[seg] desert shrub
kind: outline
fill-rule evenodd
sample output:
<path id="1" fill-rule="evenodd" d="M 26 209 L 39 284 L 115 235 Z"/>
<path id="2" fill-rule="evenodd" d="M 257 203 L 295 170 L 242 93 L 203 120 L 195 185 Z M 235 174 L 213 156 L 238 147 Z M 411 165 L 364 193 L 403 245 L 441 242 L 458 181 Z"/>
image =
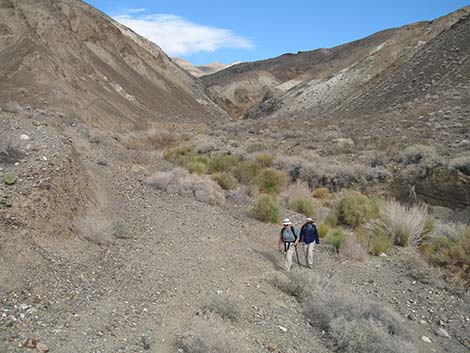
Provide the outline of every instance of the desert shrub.
<path id="1" fill-rule="evenodd" d="M 325 240 L 330 244 L 338 251 L 346 239 L 346 234 L 343 230 L 339 228 L 334 228 L 328 235 Z"/>
<path id="2" fill-rule="evenodd" d="M 241 313 L 240 309 L 238 305 L 235 301 L 228 298 L 224 296 L 218 296 L 213 298 L 209 303 L 203 306 L 203 310 L 211 312 L 219 315 L 222 319 L 227 319 L 233 322 L 237 322 L 239 320 Z"/>
<path id="3" fill-rule="evenodd" d="M 337 226 L 339 222 L 338 212 L 335 210 L 329 212 L 324 221 L 325 223 L 326 224 L 333 227 Z"/>
<path id="4" fill-rule="evenodd" d="M 144 131 L 134 132 L 127 134 L 124 138 L 124 143 L 127 148 L 137 150 L 141 149 L 146 150 L 153 150 L 166 148 L 173 145 L 178 141 L 175 135 L 164 129 L 159 129 L 154 128 Z"/>
<path id="5" fill-rule="evenodd" d="M 242 333 L 226 327 L 223 321 L 218 321 L 210 317 L 208 318 L 201 318 L 195 319 L 190 330 L 179 336 L 177 342 L 176 341 L 177 350 L 186 353 L 243 353 L 247 351 L 246 342 L 247 340 Z"/>
<path id="6" fill-rule="evenodd" d="M 266 194 L 261 194 L 255 201 L 250 210 L 251 215 L 256 219 L 264 222 L 277 223 L 281 222 L 282 215 L 282 211 L 278 201 L 275 196 Z"/>
<path id="7" fill-rule="evenodd" d="M 130 233 L 128 225 L 125 221 L 124 219 L 116 219 L 112 224 L 112 234 L 117 238 L 122 239 L 126 239 L 130 237 L 129 233 Z"/>
<path id="8" fill-rule="evenodd" d="M 236 178 L 235 178 L 231 175 L 225 172 L 221 172 L 223 173 L 217 173 L 212 175 L 211 178 L 215 181 L 225 190 L 230 190 L 234 189 L 238 186 L 238 182 Z"/>
<path id="9" fill-rule="evenodd" d="M 264 153 L 256 155 L 255 161 L 262 167 L 265 168 L 271 167 L 273 163 L 274 159 L 272 155 L 271 154 Z"/>
<path id="10" fill-rule="evenodd" d="M 239 182 L 247 185 L 251 184 L 257 177 L 261 169 L 261 167 L 254 161 L 248 160 L 250 161 L 243 161 L 233 168 L 233 174 L 239 181 Z"/>
<path id="11" fill-rule="evenodd" d="M 195 173 L 201 175 L 205 174 L 207 170 L 207 166 L 204 162 L 195 160 L 191 160 L 189 159 L 184 162 L 184 163 L 185 168 L 191 173 Z"/>
<path id="12" fill-rule="evenodd" d="M 246 151 L 249 153 L 251 153 L 263 151 L 267 149 L 267 147 L 265 144 L 261 143 L 252 143 L 246 147 Z"/>
<path id="13" fill-rule="evenodd" d="M 99 245 L 105 245 L 109 243 L 114 232 L 113 225 L 106 217 L 100 214 L 88 214 L 84 216 L 75 220 L 72 226 L 72 228 L 75 234 L 89 242 Z"/>
<path id="14" fill-rule="evenodd" d="M 25 154 L 21 151 L 15 147 L 11 145 L 7 145 L 7 146 L 0 145 L 0 163 L 12 164 L 18 161 L 23 158 L 24 158 Z"/>
<path id="15" fill-rule="evenodd" d="M 437 230 L 438 235 L 432 237 L 425 242 L 421 249 L 426 259 L 432 264 L 445 267 L 462 276 L 466 281 L 470 281 L 470 226 L 460 226 L 454 225 L 452 233 L 449 235 L 439 235 L 439 229 Z"/>
<path id="16" fill-rule="evenodd" d="M 224 195 L 222 190 L 218 184 L 208 178 L 194 174 L 190 174 L 185 170 L 180 168 L 176 168 L 169 172 L 159 172 L 148 178 L 147 183 L 156 188 L 171 193 L 195 197 L 197 200 L 211 204 L 220 204 L 224 203 Z"/>
<path id="17" fill-rule="evenodd" d="M 408 342 L 409 336 L 404 323 L 399 315 L 378 303 L 367 301 L 332 285 L 332 283 L 321 279 L 316 275 L 301 273 L 290 274 L 287 282 L 277 280 L 277 287 L 289 294 L 298 298 L 302 305 L 304 317 L 316 327 L 325 331 L 334 340 L 335 352 L 416 352 L 415 348 Z"/>
<path id="18" fill-rule="evenodd" d="M 331 226 L 324 222 L 317 224 L 317 229 L 320 237 L 322 238 L 327 237 L 330 231 L 331 231 Z"/>
<path id="19" fill-rule="evenodd" d="M 378 199 L 371 199 L 359 192 L 353 191 L 346 191 L 339 201 L 337 207 L 338 218 L 341 223 L 355 227 L 366 223 L 372 219 L 379 216 L 380 208 Z"/>
<path id="20" fill-rule="evenodd" d="M 392 200 L 385 203 L 384 207 L 382 208 L 380 217 L 377 221 L 376 225 L 382 232 L 390 237 L 395 245 L 406 246 L 410 244 L 414 246 L 418 246 L 422 242 L 423 238 L 430 229 L 429 222 L 427 228 L 427 215 L 426 208 L 420 205 L 411 207 L 407 207 L 394 200 Z"/>
<path id="21" fill-rule="evenodd" d="M 4 184 L 9 185 L 14 185 L 17 181 L 17 176 L 11 172 L 7 172 L 2 176 L 2 180 Z"/>
<path id="22" fill-rule="evenodd" d="M 218 154 L 211 157 L 208 164 L 208 173 L 211 174 L 219 172 L 230 172 L 236 167 L 239 162 L 239 157 L 234 155 Z"/>
<path id="23" fill-rule="evenodd" d="M 387 254 L 393 246 L 393 241 L 391 237 L 380 227 L 375 224 L 374 222 L 358 229 L 357 230 L 357 237 L 359 241 L 368 251 L 371 255 L 377 256 L 383 253 Z"/>
<path id="24" fill-rule="evenodd" d="M 6 112 L 18 114 L 19 113 L 22 111 L 22 107 L 21 106 L 18 102 L 14 101 L 9 101 L 2 106 L 2 110 Z"/>
<path id="25" fill-rule="evenodd" d="M 316 213 L 315 205 L 312 199 L 311 199 L 307 197 L 300 196 L 290 199 L 288 202 L 288 208 L 298 213 L 299 213 L 303 214 L 308 217 L 313 217 Z"/>
<path id="26" fill-rule="evenodd" d="M 449 168 L 452 170 L 457 170 L 464 174 L 465 175 L 470 176 L 470 155 L 465 155 L 467 156 L 463 156 L 455 158 L 449 161 Z"/>
<path id="27" fill-rule="evenodd" d="M 425 160 L 429 161 L 438 159 L 437 153 L 434 147 L 423 145 L 417 144 L 415 145 L 409 146 L 402 151 L 399 156 L 398 159 L 399 162 L 406 165 L 413 164 L 418 164 Z"/>
<path id="28" fill-rule="evenodd" d="M 255 181 L 261 193 L 278 194 L 284 189 L 287 184 L 287 176 L 284 172 L 276 170 L 271 168 L 267 168 L 260 171 Z"/>
<path id="29" fill-rule="evenodd" d="M 181 146 L 183 147 L 168 148 L 164 153 L 164 159 L 170 162 L 171 162 L 182 165 L 180 164 L 184 163 L 182 162 L 186 156 L 192 153 L 194 153 L 192 147 L 186 146 Z"/>
<path id="30" fill-rule="evenodd" d="M 313 193 L 313 197 L 320 199 L 328 199 L 332 197 L 332 195 L 329 190 L 328 188 L 324 187 L 318 187 L 320 188 L 316 188 Z"/>

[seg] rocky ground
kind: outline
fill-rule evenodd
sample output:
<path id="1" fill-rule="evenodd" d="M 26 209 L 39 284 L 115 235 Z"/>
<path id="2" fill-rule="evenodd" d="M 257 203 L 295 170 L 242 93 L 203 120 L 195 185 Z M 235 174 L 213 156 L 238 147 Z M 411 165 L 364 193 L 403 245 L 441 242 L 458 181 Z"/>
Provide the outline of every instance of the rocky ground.
<path id="1" fill-rule="evenodd" d="M 212 206 L 192 199 L 155 190 L 145 182 L 147 175 L 166 166 L 157 160 L 149 164 L 137 165 L 134 157 L 111 137 L 92 133 L 79 123 L 72 123 L 64 129 L 55 126 L 56 113 L 32 111 L 26 115 L 2 114 L 2 139 L 22 154 L 15 157 L 19 162 L 3 159 L 1 174 L 13 173 L 17 178 L 13 185 L 1 184 L 0 233 L 0 352 L 50 351 L 55 352 L 183 352 L 187 342 L 198 336 L 227 348 L 235 346 L 240 352 L 330 352 L 334 348 L 303 317 L 301 307 L 296 300 L 273 285 L 276 276 L 285 276 L 282 259 L 276 251 L 277 226 L 262 224 L 246 216 L 246 204 L 229 201 L 223 206 Z M 421 261 L 411 251 L 397 250 L 392 256 L 372 258 L 366 263 L 346 261 L 324 244 L 316 250 L 316 266 L 312 271 L 331 281 L 346 293 L 379 303 L 399 312 L 420 352 L 467 352 L 469 347 L 469 296 Z M 297 215 L 291 215 L 298 223 L 303 219 Z M 295 267 L 292 271 L 308 271 Z M 422 341 L 425 335 L 431 342 Z M 216 304 L 223 302 L 221 310 Z"/>

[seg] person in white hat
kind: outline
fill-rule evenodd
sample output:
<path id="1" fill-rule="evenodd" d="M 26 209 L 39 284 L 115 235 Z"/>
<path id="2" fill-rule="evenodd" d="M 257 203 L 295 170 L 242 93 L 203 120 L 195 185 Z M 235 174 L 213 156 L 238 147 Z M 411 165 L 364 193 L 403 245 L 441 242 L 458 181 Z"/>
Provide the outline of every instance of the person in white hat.
<path id="1" fill-rule="evenodd" d="M 313 250 L 315 245 L 319 243 L 319 236 L 317 228 L 312 218 L 306 218 L 306 223 L 302 227 L 299 235 L 300 241 L 303 245 L 303 248 L 305 257 L 305 261 L 308 268 L 312 268 L 313 264 Z"/>
<path id="2" fill-rule="evenodd" d="M 286 258 L 286 267 L 287 271 L 290 271 L 292 264 L 294 254 L 299 241 L 299 238 L 295 229 L 292 225 L 291 221 L 288 219 L 284 219 L 283 224 L 278 241 L 278 251 L 282 253 L 282 249 L 281 245 L 283 245 Z"/>

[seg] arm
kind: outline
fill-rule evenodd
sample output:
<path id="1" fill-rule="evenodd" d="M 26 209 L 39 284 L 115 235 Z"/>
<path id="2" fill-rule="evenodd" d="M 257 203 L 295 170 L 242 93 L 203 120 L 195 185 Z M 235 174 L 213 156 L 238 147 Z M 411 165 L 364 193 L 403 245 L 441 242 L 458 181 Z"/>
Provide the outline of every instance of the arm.
<path id="1" fill-rule="evenodd" d="M 282 248 L 281 247 L 283 242 L 282 242 L 281 238 L 278 238 L 278 252 L 282 252 Z"/>
<path id="2" fill-rule="evenodd" d="M 297 246 L 299 242 L 300 237 L 297 234 L 294 227 L 293 226 L 292 230 L 295 237 L 295 238 L 294 246 Z"/>
<path id="3" fill-rule="evenodd" d="M 315 243 L 318 244 L 320 243 L 320 240 L 318 231 L 316 225 L 314 225 L 314 231 Z"/>

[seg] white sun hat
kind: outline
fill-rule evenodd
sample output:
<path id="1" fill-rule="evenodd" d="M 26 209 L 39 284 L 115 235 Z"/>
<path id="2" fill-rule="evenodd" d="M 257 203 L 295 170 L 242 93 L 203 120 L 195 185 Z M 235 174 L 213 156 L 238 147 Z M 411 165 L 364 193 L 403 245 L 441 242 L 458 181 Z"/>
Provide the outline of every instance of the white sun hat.
<path id="1" fill-rule="evenodd" d="M 307 223 L 309 223 L 313 222 L 313 219 L 310 217 L 309 216 L 306 220 Z"/>
<path id="2" fill-rule="evenodd" d="M 283 220 L 283 225 L 291 225 L 292 224 L 290 220 L 290 219 L 287 218 Z"/>

